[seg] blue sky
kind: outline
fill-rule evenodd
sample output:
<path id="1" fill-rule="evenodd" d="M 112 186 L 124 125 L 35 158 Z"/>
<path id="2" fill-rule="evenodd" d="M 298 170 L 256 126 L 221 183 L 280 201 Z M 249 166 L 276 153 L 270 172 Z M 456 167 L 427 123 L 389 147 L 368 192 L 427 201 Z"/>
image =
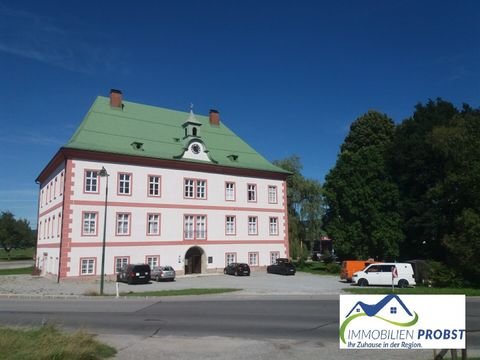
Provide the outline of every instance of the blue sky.
<path id="1" fill-rule="evenodd" d="M 477 108 L 480 104 L 480 2 L 476 1 L 249 1 L 95 1 L 0 1 L 0 138 L 3 150 L 0 154 L 0 211 L 11 210 L 17 217 L 26 218 L 36 228 L 38 187 L 34 180 L 58 149 L 67 142 L 97 96 L 107 96 L 110 88 L 121 89 L 126 100 L 184 111 L 193 103 L 195 113 L 207 115 L 210 108 L 219 109 L 222 121 L 269 160 L 281 159 L 296 153 L 302 159 L 304 176 L 321 181 L 334 165 L 340 146 L 348 132 L 350 123 L 371 108 L 383 112 L 398 123 L 411 115 L 415 104 L 440 97 L 460 106 L 464 101 Z"/>

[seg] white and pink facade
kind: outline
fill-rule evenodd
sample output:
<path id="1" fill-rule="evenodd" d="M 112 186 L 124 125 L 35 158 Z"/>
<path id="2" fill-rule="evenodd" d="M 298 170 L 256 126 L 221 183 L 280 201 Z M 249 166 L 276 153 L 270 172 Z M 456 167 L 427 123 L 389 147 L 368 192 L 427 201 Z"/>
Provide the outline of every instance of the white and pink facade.
<path id="1" fill-rule="evenodd" d="M 286 174 L 260 170 L 219 166 L 215 164 L 140 157 L 79 149 L 61 148 L 36 180 L 40 186 L 36 264 L 43 274 L 57 279 L 101 276 L 102 246 L 105 237 L 105 275 L 112 279 L 118 268 L 125 263 L 147 263 L 151 265 L 171 265 L 179 274 L 192 273 L 219 272 L 230 262 L 246 262 L 253 268 L 268 266 L 278 257 L 289 257 L 286 185 Z M 109 176 L 99 176 L 103 167 Z"/>

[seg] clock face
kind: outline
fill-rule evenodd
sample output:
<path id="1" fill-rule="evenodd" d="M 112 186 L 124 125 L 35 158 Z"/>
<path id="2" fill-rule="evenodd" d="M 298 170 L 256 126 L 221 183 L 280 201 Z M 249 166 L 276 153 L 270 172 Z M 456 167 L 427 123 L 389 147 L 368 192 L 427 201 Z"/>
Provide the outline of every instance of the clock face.
<path id="1" fill-rule="evenodd" d="M 199 154 L 201 150 L 201 148 L 199 144 L 197 143 L 195 143 L 191 145 L 191 149 L 192 153 L 197 154 Z"/>

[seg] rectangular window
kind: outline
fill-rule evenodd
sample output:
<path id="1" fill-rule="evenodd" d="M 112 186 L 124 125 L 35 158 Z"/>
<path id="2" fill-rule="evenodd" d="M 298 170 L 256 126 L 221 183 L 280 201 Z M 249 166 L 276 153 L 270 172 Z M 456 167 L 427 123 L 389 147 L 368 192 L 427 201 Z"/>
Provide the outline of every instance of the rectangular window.
<path id="1" fill-rule="evenodd" d="M 131 174 L 125 173 L 119 173 L 118 193 L 122 195 L 130 195 L 131 193 Z"/>
<path id="2" fill-rule="evenodd" d="M 277 187 L 275 186 L 268 186 L 268 201 L 270 204 L 274 204 L 278 202 L 277 195 Z"/>
<path id="3" fill-rule="evenodd" d="M 235 216 L 229 216 L 226 216 L 226 229 L 225 231 L 226 235 L 235 235 L 236 233 L 236 220 Z"/>
<path id="4" fill-rule="evenodd" d="M 255 184 L 248 184 L 247 187 L 247 198 L 249 202 L 256 202 L 257 200 L 257 188 Z"/>
<path id="5" fill-rule="evenodd" d="M 200 215 L 202 216 L 196 216 L 196 238 L 199 239 L 206 239 L 206 216 L 204 215 Z"/>
<path id="6" fill-rule="evenodd" d="M 117 225 L 116 229 L 117 231 L 117 235 L 129 235 L 130 231 L 130 214 L 126 213 L 121 213 L 117 214 Z"/>
<path id="7" fill-rule="evenodd" d="M 196 239 L 203 240 L 207 239 L 207 217 L 204 215 L 184 215 L 184 238 L 188 240 Z"/>
<path id="8" fill-rule="evenodd" d="M 269 222 L 269 234 L 272 235 L 278 235 L 278 218 L 276 217 L 270 217 Z"/>
<path id="9" fill-rule="evenodd" d="M 123 266 L 129 264 L 129 257 L 115 257 L 115 273 L 117 273 L 121 270 Z"/>
<path id="10" fill-rule="evenodd" d="M 87 193 L 98 193 L 98 171 L 86 170 L 85 173 L 84 191 Z"/>
<path id="11" fill-rule="evenodd" d="M 95 212 L 84 212 L 83 215 L 83 220 L 82 235 L 88 235 L 92 236 L 96 235 L 97 231 L 97 213 Z"/>
<path id="12" fill-rule="evenodd" d="M 280 256 L 280 252 L 276 251 L 272 252 L 270 252 L 270 264 L 275 264 L 278 257 L 279 258 Z"/>
<path id="13" fill-rule="evenodd" d="M 207 184 L 206 180 L 192 179 L 184 179 L 184 197 L 187 198 L 206 199 L 207 197 L 206 193 L 207 189 Z"/>
<path id="14" fill-rule="evenodd" d="M 257 266 L 259 265 L 258 258 L 258 253 L 256 252 L 251 252 L 249 253 L 248 254 L 248 264 L 251 266 Z"/>
<path id="15" fill-rule="evenodd" d="M 81 275 L 94 275 L 95 273 L 95 258 L 85 258 L 81 259 Z"/>
<path id="16" fill-rule="evenodd" d="M 149 176 L 148 187 L 148 196 L 159 197 L 161 193 L 161 180 L 160 176 Z"/>
<path id="17" fill-rule="evenodd" d="M 258 234 L 258 230 L 257 223 L 258 218 L 254 216 L 249 216 L 248 219 L 248 234 L 251 235 L 256 235 Z"/>
<path id="18" fill-rule="evenodd" d="M 235 201 L 235 183 L 231 182 L 226 182 L 225 185 L 225 200 L 228 201 Z"/>
<path id="19" fill-rule="evenodd" d="M 148 214 L 147 234 L 150 235 L 159 235 L 160 233 L 160 215 L 158 214 Z"/>
<path id="20" fill-rule="evenodd" d="M 158 255 L 154 255 L 156 256 L 146 256 L 146 262 L 150 267 L 152 270 L 155 267 L 159 266 L 159 260 L 160 256 Z"/>
<path id="21" fill-rule="evenodd" d="M 225 256 L 226 265 L 228 265 L 232 263 L 236 262 L 236 253 L 226 253 Z"/>

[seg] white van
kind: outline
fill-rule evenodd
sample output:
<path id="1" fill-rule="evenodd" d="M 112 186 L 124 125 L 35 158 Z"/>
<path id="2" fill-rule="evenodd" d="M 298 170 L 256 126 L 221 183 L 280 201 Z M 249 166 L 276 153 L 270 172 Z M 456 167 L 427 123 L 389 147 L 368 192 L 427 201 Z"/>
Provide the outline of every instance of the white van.
<path id="1" fill-rule="evenodd" d="M 393 285 L 403 288 L 409 286 L 416 285 L 414 274 L 411 264 L 407 263 L 375 263 L 368 266 L 363 270 L 355 273 L 352 278 L 353 283 L 359 286 L 378 285 L 392 285 L 392 272 L 395 267 L 398 276 L 393 279 Z"/>

